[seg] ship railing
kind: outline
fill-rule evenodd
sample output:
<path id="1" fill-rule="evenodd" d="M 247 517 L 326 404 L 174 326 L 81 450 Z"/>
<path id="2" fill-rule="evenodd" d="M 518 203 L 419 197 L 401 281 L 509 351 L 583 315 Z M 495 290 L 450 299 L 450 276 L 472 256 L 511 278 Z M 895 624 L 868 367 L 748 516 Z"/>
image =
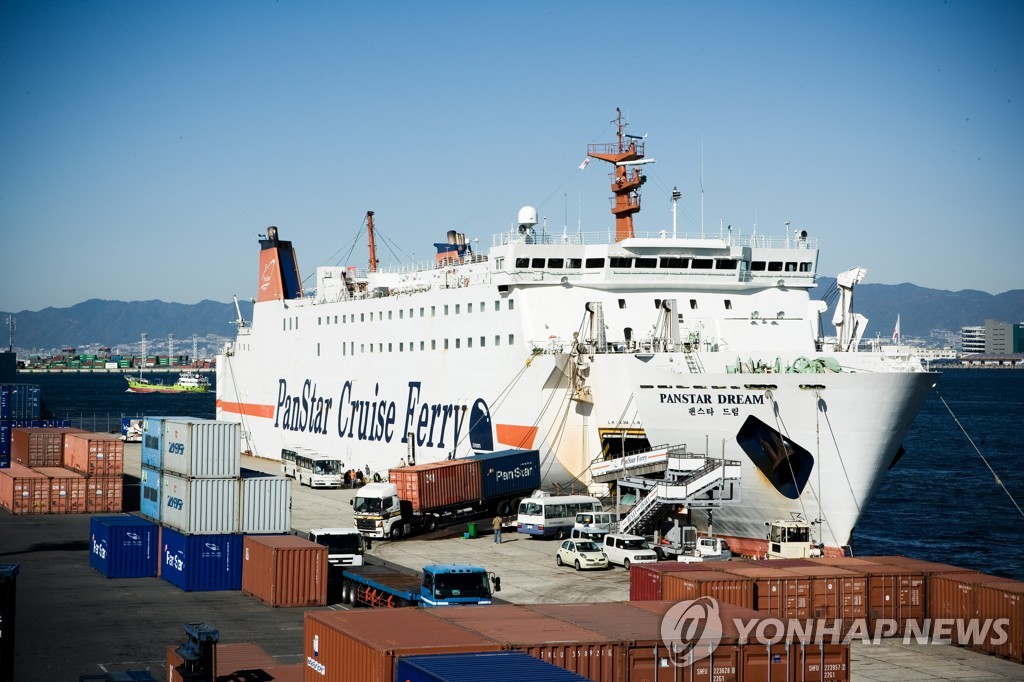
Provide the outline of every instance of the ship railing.
<path id="1" fill-rule="evenodd" d="M 723 242 L 728 246 L 735 246 L 770 249 L 808 250 L 818 248 L 818 240 L 813 238 L 800 239 L 792 237 L 786 237 L 762 235 L 745 235 L 729 232 L 722 234 L 707 232 L 701 233 L 679 232 L 673 237 L 672 231 L 667 228 L 655 231 L 634 232 L 634 239 L 662 240 L 666 241 L 675 240 L 714 242 Z M 492 246 L 502 246 L 512 244 L 565 245 L 595 245 L 616 243 L 614 228 L 606 231 L 548 233 L 548 231 L 521 233 L 517 230 L 492 235 Z M 708 244 L 709 249 L 718 244 Z"/>

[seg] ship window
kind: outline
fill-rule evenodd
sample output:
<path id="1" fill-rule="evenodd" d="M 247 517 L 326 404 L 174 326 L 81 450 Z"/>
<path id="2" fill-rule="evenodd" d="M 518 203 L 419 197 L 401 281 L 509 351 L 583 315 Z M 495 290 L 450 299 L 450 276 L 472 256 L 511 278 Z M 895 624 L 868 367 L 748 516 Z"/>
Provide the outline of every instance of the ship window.
<path id="1" fill-rule="evenodd" d="M 400 342 L 400 346 L 399 350 L 400 352 L 404 351 L 404 342 Z M 390 345 L 389 343 L 389 351 L 391 350 Z"/>
<path id="2" fill-rule="evenodd" d="M 393 352 L 393 343 L 389 342 L 388 345 L 388 351 L 389 353 Z"/>
<path id="3" fill-rule="evenodd" d="M 393 311 L 389 310 L 388 313 L 388 320 L 392 320 L 393 318 Z"/>
<path id="4" fill-rule="evenodd" d="M 587 258 L 585 263 L 587 269 L 601 268 L 605 267 L 605 258 Z"/>
<path id="5" fill-rule="evenodd" d="M 618 305 L 620 309 L 625 309 L 626 307 L 626 301 L 627 300 L 619 298 L 621 299 L 618 299 Z"/>
<path id="6" fill-rule="evenodd" d="M 436 350 L 436 339 L 432 339 L 431 342 L 431 350 Z"/>
<path id="7" fill-rule="evenodd" d="M 797 272 L 797 262 L 785 262 L 785 272 Z"/>
<path id="8" fill-rule="evenodd" d="M 517 258 L 515 262 L 516 268 L 529 268 L 529 258 Z"/>
<path id="9" fill-rule="evenodd" d="M 481 313 L 484 312 L 485 312 L 485 302 L 482 302 L 481 300 L 479 309 Z"/>
<path id="10" fill-rule="evenodd" d="M 467 313 L 472 313 L 473 311 L 473 303 L 471 302 L 467 304 Z"/>
<path id="11" fill-rule="evenodd" d="M 610 267 L 615 268 L 620 268 L 627 269 L 631 267 L 632 263 L 632 258 L 628 257 L 609 257 Z"/>
<path id="12" fill-rule="evenodd" d="M 495 335 L 494 341 L 494 345 L 496 346 L 500 346 L 500 335 Z"/>
<path id="13" fill-rule="evenodd" d="M 508 301 L 508 309 L 509 311 L 514 310 L 514 300 L 510 299 Z"/>
<path id="14" fill-rule="evenodd" d="M 349 347 L 350 356 L 355 354 L 354 347 L 354 342 L 350 342 Z"/>
<path id="15" fill-rule="evenodd" d="M 468 337 L 467 340 L 467 348 L 472 348 L 473 346 L 473 341 L 472 337 Z"/>
<path id="16" fill-rule="evenodd" d="M 419 311 L 419 315 L 421 318 L 425 316 L 425 308 L 423 307 L 421 307 Z"/>
<path id="17" fill-rule="evenodd" d="M 365 343 L 361 343 L 360 346 L 360 353 L 364 353 L 366 352 L 365 347 Z M 371 346 L 371 353 L 372 351 L 372 344 Z"/>
<path id="18" fill-rule="evenodd" d="M 461 304 L 456 304 L 455 307 L 455 313 L 456 315 L 460 314 L 460 312 Z"/>
<path id="19" fill-rule="evenodd" d="M 763 261 L 753 261 L 750 266 L 751 271 L 764 271 L 766 268 L 766 263 Z"/>
<path id="20" fill-rule="evenodd" d="M 533 268 L 544 269 L 545 260 L 542 258 L 533 258 L 531 261 L 531 267 Z"/>
<path id="21" fill-rule="evenodd" d="M 500 311 L 500 301 L 495 299 L 494 304 L 494 309 L 496 312 Z"/>
<path id="22" fill-rule="evenodd" d="M 508 345 L 514 345 L 514 334 L 509 334 L 508 337 Z"/>
<path id="23" fill-rule="evenodd" d="M 689 258 L 671 257 L 660 257 L 660 268 L 679 269 L 684 269 L 688 266 Z"/>
<path id="24" fill-rule="evenodd" d="M 773 272 L 778 272 L 782 271 L 783 266 L 783 262 L 768 262 L 768 271 Z"/>
<path id="25" fill-rule="evenodd" d="M 725 298 L 724 303 L 725 309 L 730 310 L 732 309 L 732 305 L 731 300 Z"/>
<path id="26" fill-rule="evenodd" d="M 637 258 L 635 265 L 638 268 L 648 268 L 648 269 L 657 267 L 657 259 L 652 257 L 647 258 Z"/>
<path id="27" fill-rule="evenodd" d="M 698 305 L 697 304 L 697 300 L 695 299 L 690 299 L 690 305 L 691 309 L 697 309 Z"/>
<path id="28" fill-rule="evenodd" d="M 365 322 L 365 313 L 360 313 L 360 322 Z"/>
<path id="29" fill-rule="evenodd" d="M 286 320 L 282 320 L 282 324 L 283 330 L 287 330 L 287 324 Z"/>
<path id="30" fill-rule="evenodd" d="M 318 326 L 322 326 L 322 318 L 318 316 Z"/>
<path id="31" fill-rule="evenodd" d="M 461 345 L 461 338 L 456 338 L 455 341 L 455 347 L 456 349 L 460 349 Z"/>
<path id="32" fill-rule="evenodd" d="M 713 260 L 709 258 L 706 259 L 702 258 L 694 258 L 691 263 L 692 269 L 712 269 Z"/>
<path id="33" fill-rule="evenodd" d="M 576 258 L 570 258 L 566 259 L 566 263 L 565 267 L 568 269 L 580 269 L 582 266 L 582 259 Z"/>
<path id="34" fill-rule="evenodd" d="M 482 336 L 480 338 L 480 347 L 485 347 L 485 338 L 486 337 Z"/>
<path id="35" fill-rule="evenodd" d="M 400 315 L 400 319 L 403 319 L 404 317 L 404 310 L 399 310 Z M 390 319 L 390 315 L 389 313 L 389 317 Z"/>
<path id="36" fill-rule="evenodd" d="M 564 266 L 564 259 L 560 258 L 550 258 L 547 262 L 548 268 L 555 269 L 562 269 Z"/>
<path id="37" fill-rule="evenodd" d="M 383 351 L 383 343 L 379 342 L 378 345 L 378 353 L 382 353 Z"/>
<path id="38" fill-rule="evenodd" d="M 420 341 L 419 345 L 419 349 L 420 351 L 424 351 L 425 349 L 425 343 L 424 341 Z"/>
<path id="39" fill-rule="evenodd" d="M 448 350 L 449 348 L 449 340 L 446 338 L 445 337 L 443 346 L 444 350 Z"/>
<path id="40" fill-rule="evenodd" d="M 811 263 L 809 262 L 801 262 L 800 265 L 800 272 L 810 272 L 811 270 Z"/>
<path id="41" fill-rule="evenodd" d="M 411 307 L 408 312 L 409 312 L 409 315 L 410 319 L 414 317 L 414 311 Z M 421 317 L 422 315 L 422 307 L 421 309 Z"/>
<path id="42" fill-rule="evenodd" d="M 444 314 L 446 317 L 449 313 L 449 308 L 448 304 L 445 304 L 444 307 Z"/>
<path id="43" fill-rule="evenodd" d="M 715 263 L 715 268 L 719 270 L 733 270 L 737 269 L 738 261 L 730 259 L 717 259 Z"/>

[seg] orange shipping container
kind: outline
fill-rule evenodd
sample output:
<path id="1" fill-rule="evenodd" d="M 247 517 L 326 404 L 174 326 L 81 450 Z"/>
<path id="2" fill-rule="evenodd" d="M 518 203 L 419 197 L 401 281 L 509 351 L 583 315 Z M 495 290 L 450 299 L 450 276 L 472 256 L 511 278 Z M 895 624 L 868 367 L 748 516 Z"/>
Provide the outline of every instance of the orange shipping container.
<path id="1" fill-rule="evenodd" d="M 124 444 L 120 437 L 112 434 L 94 433 L 68 433 L 64 439 L 64 459 L 63 466 L 76 470 L 88 476 L 106 476 L 121 475 L 123 471 Z"/>
<path id="2" fill-rule="evenodd" d="M 703 571 L 709 569 L 704 567 L 704 562 L 696 563 L 690 563 L 670 561 L 656 563 L 634 564 L 630 565 L 630 601 L 655 600 L 662 600 L 664 579 L 665 574 L 693 571 Z M 730 562 L 706 562 L 708 564 L 727 564 Z"/>
<path id="3" fill-rule="evenodd" d="M 805 576 L 811 580 L 811 617 L 816 619 L 841 620 L 847 625 L 851 624 L 852 620 L 865 618 L 867 614 L 867 578 L 857 572 L 830 566 L 815 566 L 810 567 L 794 566 L 788 569 L 794 573 Z"/>
<path id="4" fill-rule="evenodd" d="M 502 644 L 455 625 L 430 616 L 420 609 L 367 609 L 352 611 L 306 611 L 305 616 L 304 636 L 305 680 L 309 682 L 394 682 L 396 658 L 409 655 L 425 654 L 490 652 L 503 650 Z"/>
<path id="5" fill-rule="evenodd" d="M 30 467 L 59 467 L 63 465 L 64 434 L 75 433 L 83 433 L 83 430 L 75 428 L 11 428 L 11 461 Z"/>
<path id="6" fill-rule="evenodd" d="M 49 512 L 49 478 L 25 466 L 12 462 L 9 468 L 0 468 L 0 506 L 14 514 L 45 514 Z"/>
<path id="7" fill-rule="evenodd" d="M 703 597 L 710 597 L 719 601 L 747 608 L 753 608 L 754 594 L 754 582 L 749 578 L 730 573 L 713 571 L 694 571 L 681 573 L 669 573 L 664 575 L 663 599 L 676 601 L 693 600 Z"/>
<path id="8" fill-rule="evenodd" d="M 1004 630 L 1007 636 L 1002 643 L 996 644 L 993 640 L 998 637 L 998 632 L 989 632 L 987 637 L 983 637 L 980 645 L 969 647 L 998 655 L 1020 663 L 1024 663 L 1024 582 L 1016 581 L 1005 581 L 979 584 L 975 590 L 976 615 L 983 625 L 987 621 L 994 625 L 997 620 L 1005 619 Z"/>
<path id="9" fill-rule="evenodd" d="M 49 478 L 49 512 L 56 514 L 78 514 L 86 512 L 86 478 L 82 474 L 66 468 L 56 467 L 42 467 L 34 469 Z"/>
<path id="10" fill-rule="evenodd" d="M 778 569 L 765 566 L 755 567 L 730 567 L 727 572 L 753 580 L 754 584 L 754 608 L 763 614 L 785 619 L 805 620 L 811 617 L 810 580 L 793 572 L 789 569 Z"/>
<path id="11" fill-rule="evenodd" d="M 389 482 L 397 484 L 399 499 L 410 502 L 413 511 L 418 512 L 477 501 L 482 497 L 480 466 L 478 461 L 470 459 L 455 459 L 441 462 L 403 467 L 389 470 Z"/>
<path id="12" fill-rule="evenodd" d="M 272 606 L 321 606 L 327 604 L 327 548 L 294 535 L 271 535 L 267 536 L 246 536 L 243 541 L 242 591 Z"/>
<path id="13" fill-rule="evenodd" d="M 505 644 L 507 648 L 523 651 L 529 655 L 597 682 L 619 682 L 625 668 L 625 649 L 619 640 L 550 616 L 521 605 L 504 604 L 485 607 L 471 606 L 430 609 L 426 611 L 430 616 L 459 626 L 485 637 Z"/>
<path id="14" fill-rule="evenodd" d="M 92 477 L 86 478 L 86 513 L 109 512 L 122 512 L 122 494 L 123 483 L 121 474 L 116 476 Z"/>
<path id="15" fill-rule="evenodd" d="M 671 667 L 670 651 L 662 639 L 661 628 L 664 612 L 640 608 L 632 604 L 614 602 L 610 603 L 534 604 L 527 606 L 532 610 L 599 633 L 612 641 L 621 641 L 626 650 L 624 681 L 630 682 L 654 682 L 658 679 L 673 679 L 665 673 L 666 666 Z M 677 679 L 695 682 L 738 682 L 738 649 L 732 641 L 719 643 L 707 658 L 697 661 L 691 666 L 681 666 L 674 673 Z M 665 609 L 674 606 L 675 602 L 667 602 Z"/>

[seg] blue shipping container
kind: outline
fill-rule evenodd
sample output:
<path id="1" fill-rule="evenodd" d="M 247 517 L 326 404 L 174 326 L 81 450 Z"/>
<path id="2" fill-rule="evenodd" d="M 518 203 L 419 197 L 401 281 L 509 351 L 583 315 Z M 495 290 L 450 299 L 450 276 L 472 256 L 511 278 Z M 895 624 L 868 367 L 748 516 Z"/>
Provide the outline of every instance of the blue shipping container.
<path id="1" fill-rule="evenodd" d="M 155 577 L 157 573 L 158 541 L 158 525 L 134 515 L 117 515 L 115 516 L 95 516 L 91 518 L 90 531 L 90 546 L 89 565 L 107 578 Z"/>
<path id="2" fill-rule="evenodd" d="M 1 466 L 9 467 L 11 449 L 12 429 L 17 428 L 39 427 L 43 426 L 42 420 L 10 420 L 4 419 L 0 421 L 0 462 L 5 460 L 9 463 Z"/>
<path id="3" fill-rule="evenodd" d="M 541 477 L 539 454 L 538 450 L 520 450 L 516 449 L 474 455 L 474 458 L 480 461 L 482 495 L 486 498 L 525 494 L 528 498 L 530 493 L 540 487 Z"/>
<path id="4" fill-rule="evenodd" d="M 152 468 L 144 464 L 141 468 L 140 487 L 140 511 L 142 515 L 158 523 L 160 522 L 161 498 L 162 491 L 160 470 Z"/>
<path id="5" fill-rule="evenodd" d="M 41 406 L 41 389 L 38 385 L 26 384 L 2 384 L 0 388 L 0 419 L 15 419 L 22 420 L 39 418 Z"/>
<path id="6" fill-rule="evenodd" d="M 156 469 L 162 469 L 163 435 L 163 417 L 144 417 L 142 423 L 143 432 L 142 437 L 141 460 L 143 465 Z"/>
<path id="7" fill-rule="evenodd" d="M 580 682 L 589 679 L 522 652 L 507 651 L 499 652 L 421 655 L 401 657 L 397 662 L 395 677 L 396 682 L 521 682 L 526 679 L 532 682 Z"/>
<path id="8" fill-rule="evenodd" d="M 161 527 L 161 577 L 171 583 L 186 591 L 241 590 L 241 577 L 243 536 L 238 534 L 222 535 L 185 535 L 168 527 Z"/>

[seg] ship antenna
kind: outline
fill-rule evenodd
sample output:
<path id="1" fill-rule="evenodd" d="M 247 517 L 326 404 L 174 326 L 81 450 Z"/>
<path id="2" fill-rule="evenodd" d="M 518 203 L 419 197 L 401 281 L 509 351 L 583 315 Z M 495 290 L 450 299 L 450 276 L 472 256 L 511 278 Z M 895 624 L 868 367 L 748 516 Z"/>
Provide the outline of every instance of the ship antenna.
<path id="1" fill-rule="evenodd" d="M 368 272 L 372 273 L 376 272 L 378 261 L 376 255 L 375 239 L 373 219 L 374 213 L 373 211 L 367 211 L 367 227 L 368 237 L 369 259 Z"/>

